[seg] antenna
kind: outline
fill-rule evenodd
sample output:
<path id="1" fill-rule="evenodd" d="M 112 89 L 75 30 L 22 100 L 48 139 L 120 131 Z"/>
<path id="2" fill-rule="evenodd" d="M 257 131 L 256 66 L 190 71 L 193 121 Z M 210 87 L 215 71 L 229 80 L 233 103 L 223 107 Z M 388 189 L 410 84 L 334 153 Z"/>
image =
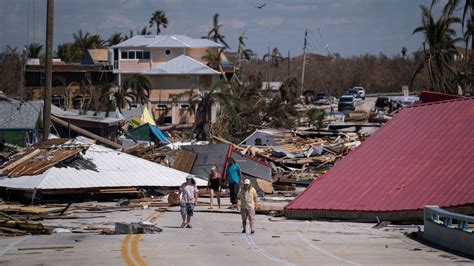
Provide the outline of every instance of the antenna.
<path id="1" fill-rule="evenodd" d="M 324 44 L 324 46 L 327 51 L 329 57 L 333 56 L 332 55 L 329 49 L 329 47 L 324 38 L 321 32 L 320 28 L 317 29 L 320 36 Z"/>

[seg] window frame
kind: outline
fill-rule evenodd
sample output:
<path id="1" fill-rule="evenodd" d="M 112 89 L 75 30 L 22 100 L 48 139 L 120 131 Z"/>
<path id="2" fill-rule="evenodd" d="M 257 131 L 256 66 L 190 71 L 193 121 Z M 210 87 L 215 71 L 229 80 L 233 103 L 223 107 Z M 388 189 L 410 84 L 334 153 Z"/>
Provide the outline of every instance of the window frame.
<path id="1" fill-rule="evenodd" d="M 129 61 L 136 60 L 151 60 L 151 51 L 149 50 L 121 50 L 120 53 L 120 60 L 131 60 Z M 137 54 L 141 54 L 141 57 L 143 58 L 138 58 Z M 130 58 L 130 55 L 133 55 L 134 58 Z M 123 55 L 126 55 L 126 57 L 123 57 Z"/>

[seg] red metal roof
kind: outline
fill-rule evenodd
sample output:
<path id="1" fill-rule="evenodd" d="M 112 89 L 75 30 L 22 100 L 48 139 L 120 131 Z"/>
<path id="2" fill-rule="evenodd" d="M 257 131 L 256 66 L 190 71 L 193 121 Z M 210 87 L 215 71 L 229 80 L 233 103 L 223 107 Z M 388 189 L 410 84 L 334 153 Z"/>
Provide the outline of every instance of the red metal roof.
<path id="1" fill-rule="evenodd" d="M 425 205 L 438 205 L 444 207 L 474 204 L 474 98 L 465 98 L 455 100 L 425 104 L 405 108 L 355 150 L 336 164 L 328 173 L 311 183 L 307 189 L 284 208 L 290 211 L 309 210 L 320 211 L 363 211 L 372 212 L 410 210 L 420 210 Z"/>
<path id="2" fill-rule="evenodd" d="M 429 91 L 422 91 L 420 94 L 420 100 L 422 103 L 426 103 L 442 101 L 450 100 L 455 99 L 464 98 L 464 97 L 459 95 L 447 94 Z"/>

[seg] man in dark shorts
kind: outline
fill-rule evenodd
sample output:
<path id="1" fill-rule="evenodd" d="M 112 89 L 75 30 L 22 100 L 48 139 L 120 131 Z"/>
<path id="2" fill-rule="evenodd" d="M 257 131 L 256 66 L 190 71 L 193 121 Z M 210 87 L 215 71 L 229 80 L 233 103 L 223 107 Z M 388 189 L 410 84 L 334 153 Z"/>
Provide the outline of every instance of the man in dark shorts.
<path id="1" fill-rule="evenodd" d="M 186 182 L 181 185 L 180 190 L 180 209 L 182 220 L 181 228 L 192 228 L 190 223 L 194 208 L 197 203 L 198 199 L 198 191 L 195 180 L 191 175 L 186 177 Z"/>
<path id="2" fill-rule="evenodd" d="M 237 197 L 241 184 L 241 171 L 240 167 L 235 161 L 233 158 L 229 158 L 228 161 L 226 172 L 227 180 L 228 186 L 229 184 L 230 196 L 231 204 L 230 209 L 238 209 L 238 204 L 237 206 L 238 201 Z"/>

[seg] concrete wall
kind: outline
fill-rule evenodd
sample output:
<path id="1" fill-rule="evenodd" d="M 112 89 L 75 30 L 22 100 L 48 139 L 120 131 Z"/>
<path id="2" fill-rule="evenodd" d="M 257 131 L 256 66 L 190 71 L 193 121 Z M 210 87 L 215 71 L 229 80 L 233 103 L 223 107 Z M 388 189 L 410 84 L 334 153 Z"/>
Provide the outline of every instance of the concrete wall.
<path id="1" fill-rule="evenodd" d="M 186 49 L 186 55 L 193 58 L 198 61 L 203 62 L 201 63 L 206 64 L 209 62 L 202 57 L 206 56 L 208 54 L 207 52 L 208 50 L 214 53 L 217 53 L 217 48 L 190 48 Z"/>
<path id="2" fill-rule="evenodd" d="M 462 215 L 454 213 L 448 212 L 435 206 L 425 206 L 424 213 L 424 227 L 423 238 L 431 242 L 449 249 L 469 255 L 474 257 L 474 233 L 472 228 L 464 227 L 466 228 L 460 228 L 461 220 L 474 225 L 474 217 L 472 216 Z M 457 223 L 451 223 L 454 219 Z"/>
<path id="3" fill-rule="evenodd" d="M 166 48 L 168 49 L 160 48 L 156 48 L 151 50 L 152 67 L 155 68 L 159 67 L 160 65 L 177 57 L 185 53 L 183 48 Z M 171 53 L 170 55 L 165 55 L 165 51 L 170 49 Z"/>
<path id="4" fill-rule="evenodd" d="M 150 60 L 146 59 L 140 59 L 142 60 L 136 59 L 126 59 L 124 60 L 120 60 L 120 70 L 149 70 L 151 65 L 150 62 Z"/>

